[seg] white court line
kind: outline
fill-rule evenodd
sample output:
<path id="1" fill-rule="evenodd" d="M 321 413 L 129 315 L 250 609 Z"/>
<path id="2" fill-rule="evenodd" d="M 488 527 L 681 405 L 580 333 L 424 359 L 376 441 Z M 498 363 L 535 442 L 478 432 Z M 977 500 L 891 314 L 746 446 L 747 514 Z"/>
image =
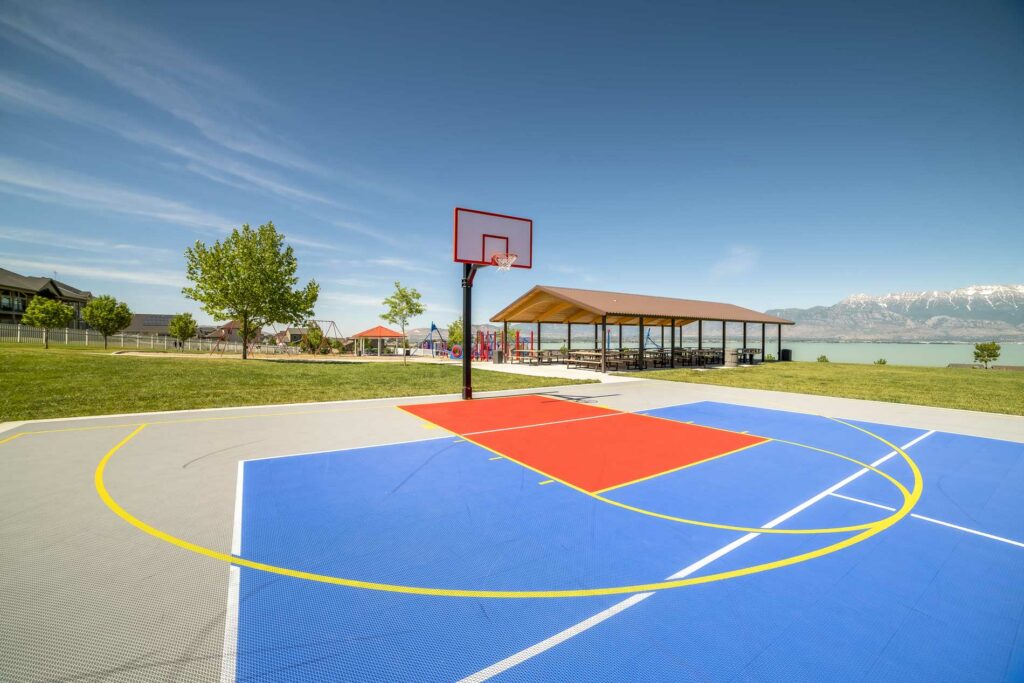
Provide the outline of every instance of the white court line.
<path id="1" fill-rule="evenodd" d="M 522 425 L 471 432 L 465 432 L 460 434 L 463 436 L 469 436 L 522 429 L 576 422 L 590 420 L 614 417 L 625 415 L 632 415 L 637 413 L 631 413 L 624 411 L 617 411 L 612 413 L 560 420 L 542 423 Z"/>
<path id="2" fill-rule="evenodd" d="M 546 651 L 595 626 L 653 595 L 653 592 L 635 594 L 624 600 L 552 636 L 460 680 L 459 683 L 481 683 L 533 657 Z M 726 555 L 761 535 L 756 532 L 750 532 L 666 578 L 665 580 L 675 580 L 684 578 Z M 865 467 L 841 481 L 763 525 L 761 528 L 768 529 L 775 527 L 870 471 Z M 934 433 L 934 431 L 928 431 L 901 447 L 904 451 Z M 877 467 L 898 454 L 894 450 L 870 464 Z"/>
<path id="3" fill-rule="evenodd" d="M 221 683 L 235 683 L 236 675 L 238 636 L 238 625 L 240 605 L 240 567 L 230 564 L 227 599 L 220 679 Z M 244 461 L 238 461 L 231 547 L 231 554 L 238 556 L 241 554 L 241 534 Z"/>
<path id="4" fill-rule="evenodd" d="M 1024 543 L 984 532 L 943 521 L 921 515 L 913 512 L 910 516 L 914 518 L 979 536 L 1024 548 Z M 890 507 L 857 498 L 833 493 L 834 496 L 840 498 L 850 501 L 892 511 L 896 509 Z"/>

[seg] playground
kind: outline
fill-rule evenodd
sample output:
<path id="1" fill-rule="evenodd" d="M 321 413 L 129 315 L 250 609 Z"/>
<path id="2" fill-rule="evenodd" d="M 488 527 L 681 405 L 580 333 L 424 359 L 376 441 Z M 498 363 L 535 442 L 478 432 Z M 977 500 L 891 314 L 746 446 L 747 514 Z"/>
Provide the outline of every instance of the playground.
<path id="1" fill-rule="evenodd" d="M 22 424 L 0 434 L 5 476 L 0 479 L 0 530 L 7 550 L 0 678 L 7 680 L 71 679 L 308 680 L 636 680 L 779 679 L 1019 680 L 1024 673 L 1024 652 L 1018 633 L 1024 625 L 1024 523 L 1017 504 L 1024 492 L 1024 430 L 1016 417 L 651 381 L 481 395 L 469 402 L 448 396 L 119 416 Z"/>

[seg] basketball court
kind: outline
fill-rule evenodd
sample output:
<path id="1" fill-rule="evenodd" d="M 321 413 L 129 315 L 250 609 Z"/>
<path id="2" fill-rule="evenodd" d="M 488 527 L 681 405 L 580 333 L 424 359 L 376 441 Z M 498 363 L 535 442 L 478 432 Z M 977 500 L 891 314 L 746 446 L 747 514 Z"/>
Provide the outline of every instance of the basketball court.
<path id="1" fill-rule="evenodd" d="M 493 394 L 465 401 L 452 396 L 206 410 L 13 424 L 0 434 L 0 681 L 168 681 L 1019 680 L 1024 678 L 1024 418 L 650 380 Z M 456 261 L 463 263 L 465 320 L 476 268 L 532 265 L 533 221 L 483 212 L 456 213 Z M 470 366 L 465 365 L 463 398 L 472 397 Z"/>
<path id="2" fill-rule="evenodd" d="M 1023 675 L 1024 545 L 1024 448 L 1019 419 L 853 401 L 643 381 L 465 401 L 444 397 L 116 417 L 28 424 L 1 434 L 4 615 L 0 667 L 4 680 L 609 680 L 806 679 L 1017 680 Z M 941 429 L 955 419 L 973 421 L 972 437 Z M 864 418 L 887 410 L 901 425 Z"/>

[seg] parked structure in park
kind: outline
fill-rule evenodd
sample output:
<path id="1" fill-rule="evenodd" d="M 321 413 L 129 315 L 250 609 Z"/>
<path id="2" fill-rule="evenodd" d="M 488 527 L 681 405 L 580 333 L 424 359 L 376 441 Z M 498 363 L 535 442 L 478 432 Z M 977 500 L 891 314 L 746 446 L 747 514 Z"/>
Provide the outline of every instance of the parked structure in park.
<path id="1" fill-rule="evenodd" d="M 509 322 L 536 324 L 536 339 L 541 340 L 542 323 L 559 323 L 568 325 L 567 360 L 569 364 L 604 371 L 608 369 L 640 369 L 658 367 L 721 365 L 727 362 L 726 344 L 727 324 L 742 324 L 742 344 L 736 351 L 738 363 L 766 359 L 767 325 L 775 326 L 777 358 L 785 360 L 782 347 L 782 325 L 793 325 L 791 321 L 731 304 L 625 293 L 537 285 L 522 295 L 491 318 L 491 322 L 503 323 L 503 337 L 507 346 Z M 593 326 L 593 349 L 572 349 L 572 328 L 573 324 Z M 637 326 L 638 349 L 623 349 L 623 326 Z M 720 329 L 720 345 L 711 349 L 704 344 L 704 336 L 709 325 Z M 696 347 L 681 347 L 678 343 L 688 325 L 696 327 Z M 516 351 L 534 362 L 543 362 L 545 353 L 538 343 L 537 348 Z M 661 341 L 651 348 L 650 328 L 658 328 Z M 616 327 L 617 348 L 612 349 L 610 327 Z M 751 324 L 761 327 L 749 338 L 747 326 Z"/>
<path id="2" fill-rule="evenodd" d="M 0 323 L 12 323 L 19 324 L 30 300 L 36 295 L 60 301 L 72 307 L 74 311 L 74 318 L 71 325 L 71 329 L 83 329 L 87 327 L 82 318 L 82 308 L 94 296 L 89 292 L 78 289 L 55 279 L 46 277 L 24 276 L 0 267 Z"/>

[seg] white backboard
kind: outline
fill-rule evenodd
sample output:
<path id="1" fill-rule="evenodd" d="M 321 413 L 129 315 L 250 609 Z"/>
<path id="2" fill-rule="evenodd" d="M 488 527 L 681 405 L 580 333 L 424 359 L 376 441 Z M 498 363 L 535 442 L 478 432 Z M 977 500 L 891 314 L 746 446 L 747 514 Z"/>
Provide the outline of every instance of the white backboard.
<path id="1" fill-rule="evenodd" d="M 529 219 L 461 208 L 455 208 L 454 246 L 454 261 L 479 265 L 492 265 L 491 259 L 496 253 L 513 253 L 518 256 L 512 268 L 532 268 L 533 222 Z"/>

